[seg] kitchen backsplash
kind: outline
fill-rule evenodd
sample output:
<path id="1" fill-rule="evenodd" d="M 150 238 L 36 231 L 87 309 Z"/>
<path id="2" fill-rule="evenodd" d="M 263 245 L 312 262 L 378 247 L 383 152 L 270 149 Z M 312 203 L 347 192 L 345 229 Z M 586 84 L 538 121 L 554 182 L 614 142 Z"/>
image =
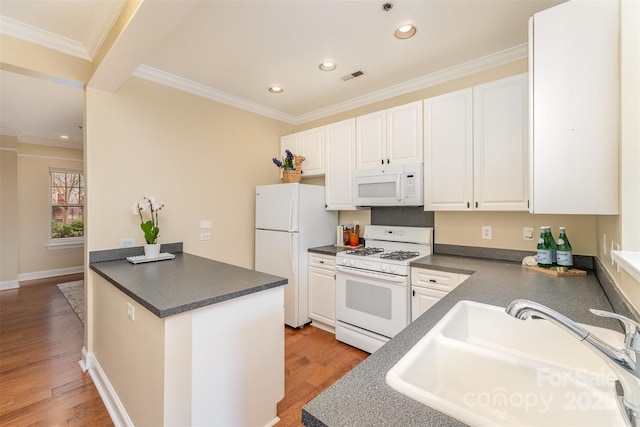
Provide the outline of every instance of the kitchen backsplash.
<path id="1" fill-rule="evenodd" d="M 416 207 L 371 207 L 371 224 L 376 225 L 408 226 L 421 227 L 434 227 L 434 212 L 430 211 L 425 212 L 423 206 L 418 206 Z"/>

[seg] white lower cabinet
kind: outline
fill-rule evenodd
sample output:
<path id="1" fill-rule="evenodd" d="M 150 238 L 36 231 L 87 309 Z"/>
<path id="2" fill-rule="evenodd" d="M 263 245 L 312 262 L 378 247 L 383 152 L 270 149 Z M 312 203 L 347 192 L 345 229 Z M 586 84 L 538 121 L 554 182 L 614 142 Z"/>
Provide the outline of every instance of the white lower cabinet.
<path id="1" fill-rule="evenodd" d="M 469 277 L 468 275 L 413 267 L 411 270 L 411 319 L 414 321 L 449 292 Z"/>
<path id="2" fill-rule="evenodd" d="M 308 302 L 309 306 L 309 316 L 312 320 L 312 325 L 335 334 L 335 256 L 314 253 L 310 253 L 309 257 L 308 280 L 309 298 Z"/>

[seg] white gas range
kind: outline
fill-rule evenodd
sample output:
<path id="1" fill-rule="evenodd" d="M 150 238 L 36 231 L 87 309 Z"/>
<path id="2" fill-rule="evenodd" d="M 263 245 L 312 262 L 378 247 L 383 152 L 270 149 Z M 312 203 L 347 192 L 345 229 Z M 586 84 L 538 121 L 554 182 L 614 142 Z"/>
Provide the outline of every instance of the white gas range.
<path id="1" fill-rule="evenodd" d="M 433 229 L 428 227 L 411 227 L 370 225 L 365 228 L 365 247 L 338 253 L 336 257 L 336 339 L 353 346 L 372 353 L 409 324 L 410 314 L 410 261 L 432 254 L 432 243 Z"/>

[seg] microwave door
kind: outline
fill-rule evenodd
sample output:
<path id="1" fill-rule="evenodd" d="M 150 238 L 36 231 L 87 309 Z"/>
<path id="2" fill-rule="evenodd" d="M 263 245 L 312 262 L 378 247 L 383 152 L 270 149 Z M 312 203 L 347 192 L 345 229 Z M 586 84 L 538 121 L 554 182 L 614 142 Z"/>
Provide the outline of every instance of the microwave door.
<path id="1" fill-rule="evenodd" d="M 402 203 L 400 176 L 399 174 L 392 174 L 387 176 L 382 176 L 378 175 L 374 176 L 358 177 L 356 181 L 356 185 L 357 205 L 364 206 L 398 205 Z"/>

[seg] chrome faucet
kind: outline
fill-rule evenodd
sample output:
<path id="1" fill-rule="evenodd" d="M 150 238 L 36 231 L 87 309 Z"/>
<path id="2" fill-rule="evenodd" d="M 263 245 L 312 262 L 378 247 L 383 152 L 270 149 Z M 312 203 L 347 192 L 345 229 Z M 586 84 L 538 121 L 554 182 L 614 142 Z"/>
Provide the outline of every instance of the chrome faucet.
<path id="1" fill-rule="evenodd" d="M 519 299 L 511 302 L 505 309 L 506 313 L 516 318 L 523 320 L 534 318 L 540 318 L 545 319 L 565 330 L 580 340 L 597 353 L 608 365 L 618 378 L 616 382 L 616 392 L 619 407 L 628 426 L 635 427 L 640 427 L 640 324 L 624 316 L 614 313 L 593 309 L 589 309 L 593 314 L 603 317 L 609 317 L 619 320 L 623 323 L 625 330 L 624 348 L 618 349 L 611 346 L 565 316 L 541 304 L 529 300 Z"/>

